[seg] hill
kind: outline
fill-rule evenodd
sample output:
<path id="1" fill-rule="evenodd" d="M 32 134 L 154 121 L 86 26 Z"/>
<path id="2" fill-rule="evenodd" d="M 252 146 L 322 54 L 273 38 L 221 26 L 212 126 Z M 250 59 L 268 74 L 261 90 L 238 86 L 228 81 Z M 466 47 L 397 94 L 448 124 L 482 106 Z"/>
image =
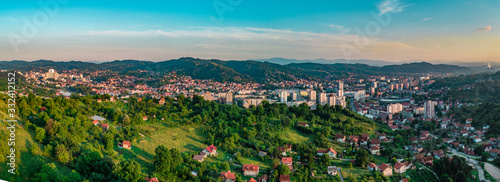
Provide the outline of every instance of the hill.
<path id="1" fill-rule="evenodd" d="M 314 80 L 337 79 L 345 77 L 350 74 L 370 75 L 379 74 L 409 74 L 432 73 L 472 73 L 473 69 L 453 65 L 433 64 L 423 62 L 398 65 L 391 65 L 379 67 L 365 64 L 350 64 L 342 63 L 330 64 L 308 63 L 292 63 L 284 65 L 269 62 L 251 61 L 223 61 L 214 59 L 210 60 L 187 57 L 159 62 L 131 60 L 125 60 L 109 62 L 99 64 L 87 62 L 72 61 L 68 62 L 57 62 L 45 60 L 40 60 L 31 62 L 21 61 L 4 61 L 0 62 L 0 69 L 14 70 L 19 71 L 29 71 L 35 69 L 45 71 L 51 68 L 58 70 L 67 70 L 76 69 L 93 71 L 98 70 L 110 70 L 119 73 L 142 70 L 153 71 L 157 73 L 164 73 L 175 72 L 179 74 L 190 76 L 196 79 L 210 79 L 222 82 L 237 82 L 241 83 L 254 82 L 262 83 L 271 82 L 277 82 L 299 78 Z"/>

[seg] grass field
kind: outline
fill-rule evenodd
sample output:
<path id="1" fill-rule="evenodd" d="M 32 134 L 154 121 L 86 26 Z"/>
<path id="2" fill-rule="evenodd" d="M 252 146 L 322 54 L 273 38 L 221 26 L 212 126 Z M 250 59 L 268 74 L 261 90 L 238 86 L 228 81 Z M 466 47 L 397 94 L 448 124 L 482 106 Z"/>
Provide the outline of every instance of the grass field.
<path id="1" fill-rule="evenodd" d="M 150 154 L 154 154 L 154 150 L 155 150 L 157 146 L 164 145 L 168 148 L 176 148 L 183 152 L 198 152 L 207 147 L 203 142 L 206 136 L 200 133 L 197 128 L 187 127 L 182 126 L 174 128 L 166 128 L 163 124 L 159 123 L 150 124 L 141 126 L 140 127 L 145 130 L 150 130 L 152 134 L 148 136 L 147 134 L 144 138 L 132 143 L 133 146 L 137 147 Z"/>
<path id="2" fill-rule="evenodd" d="M 285 131 L 281 131 L 275 134 L 281 139 L 295 143 L 301 142 L 299 143 L 312 142 L 314 138 L 313 135 L 304 133 L 300 131 L 298 131 L 294 129 L 286 129 Z"/>

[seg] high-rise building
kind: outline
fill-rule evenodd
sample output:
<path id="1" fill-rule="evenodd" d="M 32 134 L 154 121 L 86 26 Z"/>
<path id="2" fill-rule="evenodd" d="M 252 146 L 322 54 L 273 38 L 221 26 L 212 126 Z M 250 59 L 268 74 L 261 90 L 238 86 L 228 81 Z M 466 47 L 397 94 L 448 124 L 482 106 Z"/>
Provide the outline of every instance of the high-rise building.
<path id="1" fill-rule="evenodd" d="M 427 100 L 424 105 L 424 117 L 427 118 L 434 118 L 435 116 L 435 106 L 437 103 L 435 101 Z"/>
<path id="2" fill-rule="evenodd" d="M 310 101 L 316 101 L 317 100 L 316 97 L 316 91 L 314 90 L 309 90 L 309 93 Z"/>
<path id="3" fill-rule="evenodd" d="M 370 93 L 372 96 L 375 95 L 375 87 L 370 87 Z"/>
<path id="4" fill-rule="evenodd" d="M 280 102 L 284 103 L 287 102 L 288 92 L 284 91 L 281 91 L 280 94 Z"/>
<path id="5" fill-rule="evenodd" d="M 232 92 L 228 92 L 227 94 L 226 92 L 226 104 L 231 105 L 233 104 L 233 93 Z"/>
<path id="6" fill-rule="evenodd" d="M 338 84 L 338 92 L 337 93 L 338 97 L 343 97 L 344 95 L 344 85 L 342 81 L 339 81 Z"/>
<path id="7" fill-rule="evenodd" d="M 376 81 L 372 82 L 371 86 L 375 88 L 377 88 L 378 84 L 378 83 L 379 82 Z"/>
<path id="8" fill-rule="evenodd" d="M 319 104 L 323 105 L 327 104 L 328 100 L 327 102 L 327 97 L 326 93 L 322 92 L 321 92 L 319 96 Z"/>
<path id="9" fill-rule="evenodd" d="M 393 114 L 395 114 L 401 112 L 403 107 L 402 108 L 402 104 L 398 103 L 394 103 L 396 104 L 391 104 L 387 105 L 387 112 Z"/>
<path id="10" fill-rule="evenodd" d="M 337 105 L 337 98 L 334 94 L 330 94 L 328 97 L 328 103 L 330 106 L 334 106 Z"/>
<path id="11" fill-rule="evenodd" d="M 298 92 L 293 92 L 292 95 L 292 101 L 297 101 L 298 94 L 296 93 Z"/>

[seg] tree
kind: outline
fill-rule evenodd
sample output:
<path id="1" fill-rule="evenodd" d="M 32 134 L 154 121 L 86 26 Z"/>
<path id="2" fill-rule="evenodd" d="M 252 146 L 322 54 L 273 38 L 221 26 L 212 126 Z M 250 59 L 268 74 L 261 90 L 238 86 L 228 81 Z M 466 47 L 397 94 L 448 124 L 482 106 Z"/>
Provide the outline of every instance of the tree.
<path id="1" fill-rule="evenodd" d="M 134 182 L 143 181 L 144 179 L 142 172 L 142 170 L 140 164 L 133 160 L 129 159 L 128 160 L 122 161 L 114 166 L 113 173 L 119 178 L 126 181 L 130 181 Z"/>
<path id="2" fill-rule="evenodd" d="M 36 127 L 35 130 L 35 139 L 39 142 L 41 143 L 45 137 L 45 129 L 38 127 Z"/>
<path id="3" fill-rule="evenodd" d="M 66 145 L 60 144 L 59 143 L 56 147 L 56 156 L 59 162 L 65 164 L 71 161 L 71 156 L 67 150 L 65 146 Z"/>
<path id="4" fill-rule="evenodd" d="M 487 161 L 488 157 L 490 156 L 488 152 L 483 152 L 481 155 L 481 161 Z"/>
<path id="5" fill-rule="evenodd" d="M 171 158 L 169 149 L 167 148 L 163 145 L 159 146 L 155 149 L 154 165 L 155 169 L 155 171 L 154 169 L 155 174 L 159 175 L 160 179 L 166 179 L 167 174 L 170 172 L 171 168 L 170 164 L 172 159 Z"/>
<path id="6" fill-rule="evenodd" d="M 43 165 L 40 171 L 41 172 L 36 173 L 33 179 L 33 181 L 37 182 L 56 181 L 57 181 L 57 175 L 58 171 L 55 164 L 53 163 L 48 163 L 44 165 Z"/>
<path id="7" fill-rule="evenodd" d="M 279 169 L 279 174 L 282 175 L 289 175 L 290 173 L 290 169 L 287 165 L 283 164 L 282 164 Z"/>
<path id="8" fill-rule="evenodd" d="M 328 154 L 325 154 L 321 156 L 321 162 L 324 167 L 325 165 L 325 167 L 330 165 L 330 158 Z"/>
<path id="9" fill-rule="evenodd" d="M 365 167 L 370 161 L 371 159 L 371 155 L 367 152 L 369 151 L 364 150 L 360 150 L 356 152 L 356 161 L 357 165 L 361 167 Z"/>

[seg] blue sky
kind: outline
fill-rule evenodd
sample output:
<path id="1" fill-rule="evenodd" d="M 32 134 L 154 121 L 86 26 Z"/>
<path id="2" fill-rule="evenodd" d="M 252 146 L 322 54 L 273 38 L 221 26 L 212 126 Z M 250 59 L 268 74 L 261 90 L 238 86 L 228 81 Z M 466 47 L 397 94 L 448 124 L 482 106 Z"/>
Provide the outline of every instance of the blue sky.
<path id="1" fill-rule="evenodd" d="M 393 0 L 347 1 L 327 0 L 311 2 L 301 1 L 226 0 L 204 1 L 106 1 L 43 0 L 39 2 L 57 3 L 57 11 L 51 14 L 55 7 L 50 5 L 48 10 L 37 1 L 5 1 L 0 4 L 0 60 L 22 59 L 26 60 L 49 59 L 60 61 L 78 60 L 87 61 L 109 61 L 117 59 L 133 59 L 159 61 L 176 58 L 187 55 L 200 58 L 235 59 L 239 60 L 278 57 L 302 59 L 373 59 L 391 61 L 423 60 L 432 61 L 446 60 L 453 61 L 500 61 L 500 37 L 499 29 L 500 25 L 500 0 L 453 1 Z M 34 25 L 36 32 L 25 33 L 26 25 Z M 389 17 L 391 19 L 383 26 L 377 19 Z"/>

